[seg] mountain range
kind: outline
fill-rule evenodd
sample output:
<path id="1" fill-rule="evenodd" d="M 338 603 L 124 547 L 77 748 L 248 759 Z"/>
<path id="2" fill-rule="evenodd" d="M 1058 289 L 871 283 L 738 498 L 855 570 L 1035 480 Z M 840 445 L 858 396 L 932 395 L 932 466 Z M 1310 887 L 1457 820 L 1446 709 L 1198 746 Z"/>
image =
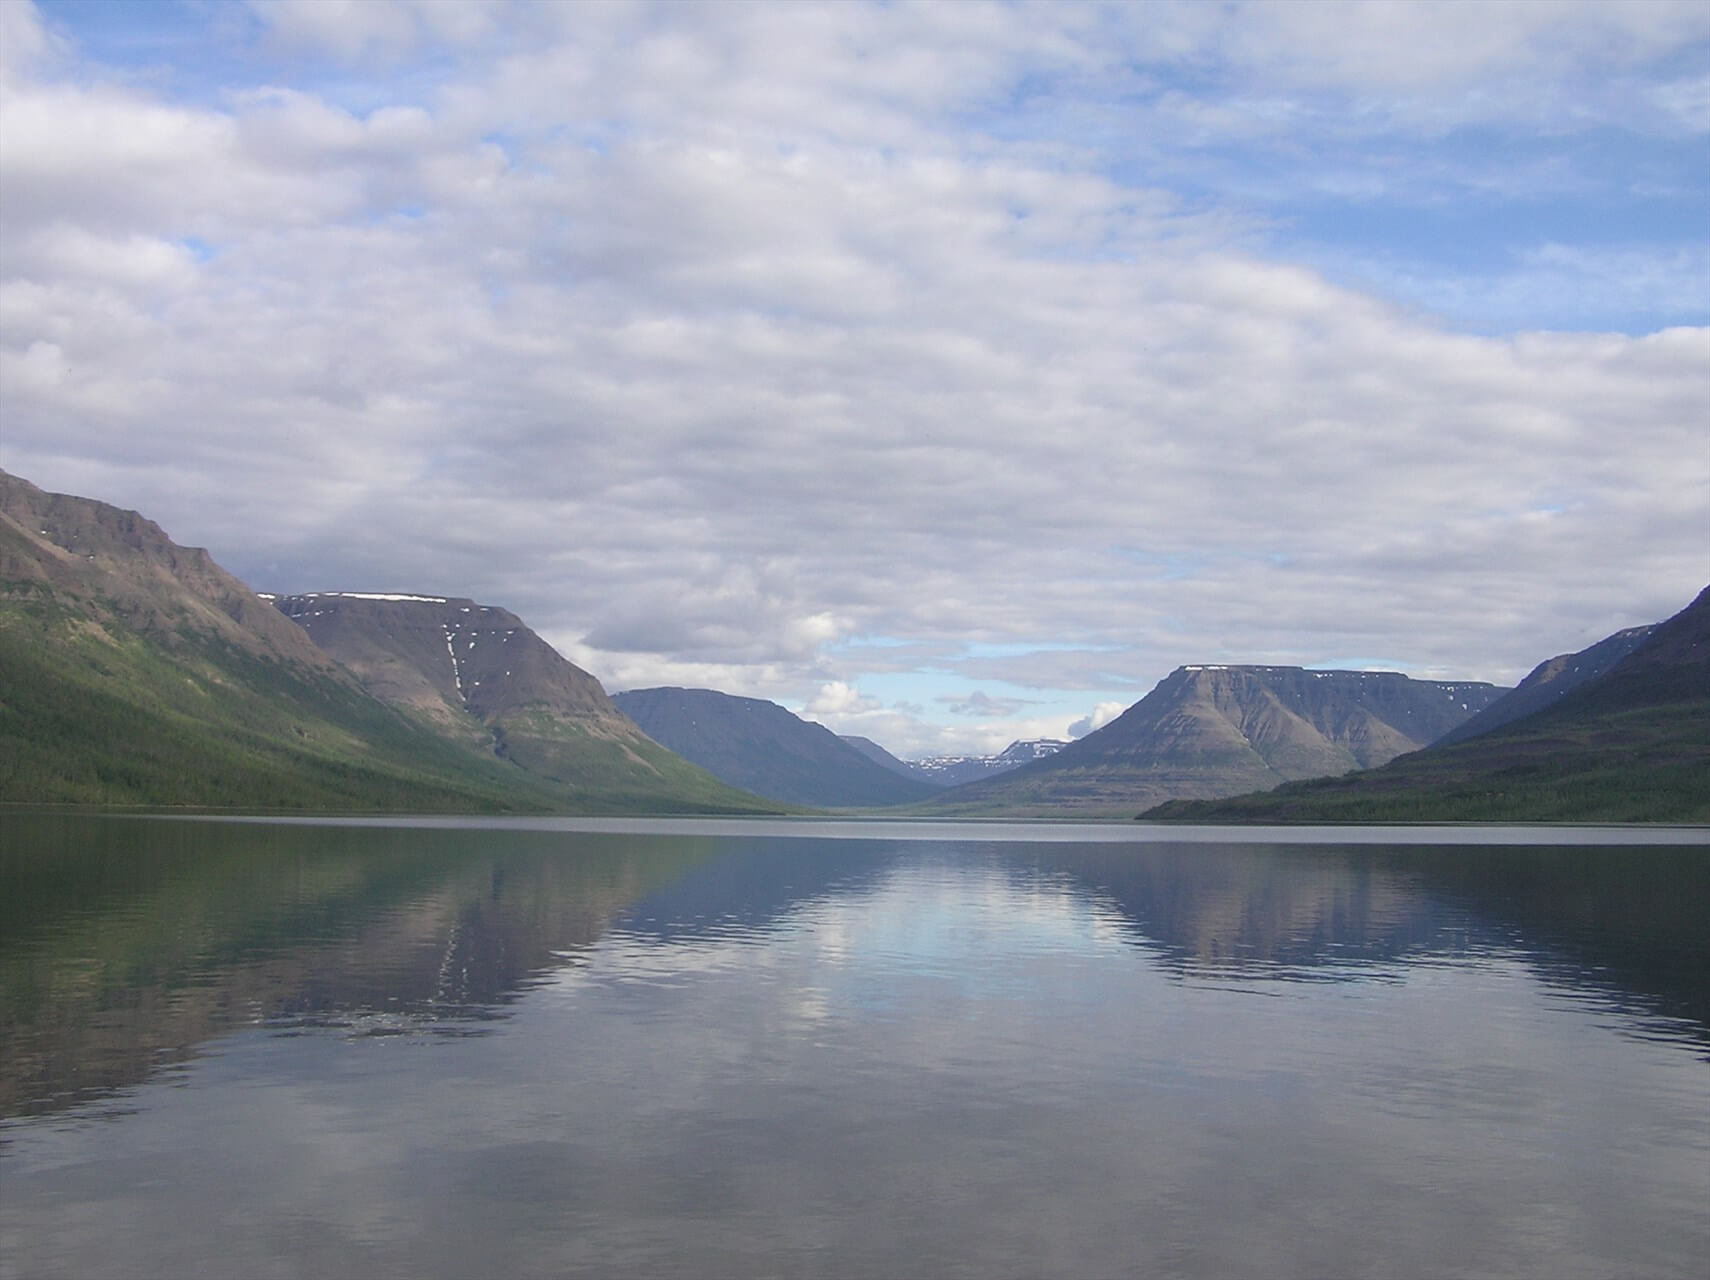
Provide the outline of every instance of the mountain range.
<path id="1" fill-rule="evenodd" d="M 931 816 L 1150 816 L 1207 820 L 1428 820 L 1439 818 L 1710 821 L 1710 676 L 1703 595 L 1677 617 L 1544 662 L 1512 692 L 1479 682 L 1421 682 L 1396 673 L 1233 665 L 1183 665 L 1112 723 L 1074 742 L 1019 742 L 995 758 L 903 762 L 868 740 L 844 740 L 774 704 L 705 690 L 639 689 L 612 697 L 504 608 L 448 596 L 343 592 L 261 598 L 198 549 L 181 547 L 144 516 L 88 499 L 48 493 L 0 471 L 0 802 L 177 805 L 259 809 L 603 812 L 772 812 L 801 808 L 875 809 Z M 948 787 L 961 768 L 984 776 Z"/>
<path id="2" fill-rule="evenodd" d="M 1173 798 L 1226 796 L 1271 787 L 1288 780 L 1338 774 L 1380 763 L 1425 745 L 1491 704 L 1505 691 L 1489 683 L 1419 681 L 1394 672 L 1320 671 L 1278 666 L 1194 665 L 1179 667 L 1116 720 L 1048 756 L 997 777 L 952 789 L 920 806 L 923 812 L 976 815 L 1132 816 L 1136 808 Z"/>
<path id="3" fill-rule="evenodd" d="M 508 610 L 467 599 L 380 593 L 320 593 L 272 598 L 278 610 L 300 626 L 322 651 L 343 665 L 376 698 L 435 727 L 440 733 L 504 760 L 532 778 L 546 781 L 575 807 L 622 811 L 716 810 L 777 808 L 718 783 L 712 775 L 660 745 L 617 708 L 596 678 L 570 663 Z"/>
<path id="4" fill-rule="evenodd" d="M 1067 745 L 1066 741 L 1054 739 L 1016 740 L 995 755 L 933 755 L 910 761 L 900 760 L 866 737 L 847 735 L 843 739 L 869 758 L 894 771 L 941 788 L 951 787 L 1009 771 L 1029 762 L 1049 756 Z"/>
<path id="5" fill-rule="evenodd" d="M 0 801 L 164 805 L 275 809 L 475 811 L 774 811 L 778 807 L 736 791 L 656 745 L 611 709 L 596 681 L 573 668 L 502 610 L 482 614 L 468 603 L 338 599 L 319 632 L 351 665 L 317 643 L 317 636 L 217 566 L 204 550 L 181 547 L 140 514 L 84 498 L 52 494 L 0 471 Z M 522 655 L 488 694 L 485 662 L 448 653 L 447 612 L 515 632 L 505 647 Z M 467 680 L 468 701 L 459 701 L 458 680 Z"/>
<path id="6" fill-rule="evenodd" d="M 1148 810 L 1145 818 L 1200 821 L 1521 821 L 1710 822 L 1710 587 L 1680 612 L 1657 626 L 1623 631 L 1582 651 L 1544 661 L 1511 693 L 1428 749 L 1402 756 L 1380 769 L 1282 786 L 1267 793 L 1206 802 L 1174 801 Z"/>

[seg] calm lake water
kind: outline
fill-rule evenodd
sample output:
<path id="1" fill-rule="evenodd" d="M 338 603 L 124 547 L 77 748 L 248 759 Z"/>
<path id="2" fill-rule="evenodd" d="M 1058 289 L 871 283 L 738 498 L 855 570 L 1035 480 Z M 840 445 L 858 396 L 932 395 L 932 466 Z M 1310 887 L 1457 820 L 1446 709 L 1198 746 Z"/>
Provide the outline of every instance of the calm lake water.
<path id="1" fill-rule="evenodd" d="M 1530 831 L 1247 832 L 1104 827 L 778 822 L 265 822 L 9 813 L 0 819 L 0 1269 L 5 1277 L 1076 1277 L 1696 1277 L 1710 1270 L 1710 854 L 1705 834 Z"/>

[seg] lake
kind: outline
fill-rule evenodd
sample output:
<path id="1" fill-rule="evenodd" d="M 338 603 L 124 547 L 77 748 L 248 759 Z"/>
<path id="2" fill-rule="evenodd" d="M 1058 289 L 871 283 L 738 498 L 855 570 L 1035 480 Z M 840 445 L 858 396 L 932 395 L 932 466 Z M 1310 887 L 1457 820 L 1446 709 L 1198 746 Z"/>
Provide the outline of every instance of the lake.
<path id="1" fill-rule="evenodd" d="M 1706 832 L 1537 829 L 1260 830 L 835 821 L 253 820 L 10 812 L 0 819 L 0 1275 L 7 1277 L 886 1277 L 1695 1277 L 1710 1270 L 1710 849 Z"/>

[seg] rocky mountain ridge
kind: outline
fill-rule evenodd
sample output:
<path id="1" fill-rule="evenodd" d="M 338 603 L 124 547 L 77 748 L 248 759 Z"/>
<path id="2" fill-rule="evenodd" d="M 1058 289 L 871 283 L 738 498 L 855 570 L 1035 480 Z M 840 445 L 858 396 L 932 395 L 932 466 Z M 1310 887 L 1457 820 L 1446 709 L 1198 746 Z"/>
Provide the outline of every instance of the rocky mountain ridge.
<path id="1" fill-rule="evenodd" d="M 1586 650 L 1542 663 L 1523 690 L 1534 708 L 1465 738 L 1447 734 L 1427 748 L 1395 759 L 1382 767 L 1333 778 L 1293 782 L 1265 792 L 1207 801 L 1173 801 L 1144 812 L 1146 818 L 1216 822 L 1596 821 L 1710 823 L 1710 590 L 1708 586 L 1683 610 L 1654 627 L 1619 632 Z"/>
<path id="2" fill-rule="evenodd" d="M 943 787 L 953 787 L 1005 773 L 1031 762 L 1049 757 L 1068 745 L 1068 740 L 1050 739 L 1015 740 L 995 755 L 937 755 L 921 757 L 905 763 L 913 774 Z"/>
<path id="3" fill-rule="evenodd" d="M 373 697 L 435 723 L 446 734 L 481 745 L 529 773 L 549 781 L 582 803 L 659 812 L 687 808 L 757 810 L 765 802 L 719 783 L 712 775 L 657 744 L 616 707 L 596 678 L 567 661 L 511 611 L 464 598 L 393 593 L 327 592 L 272 597 L 275 608 L 303 628 L 315 645 L 350 671 Z"/>
<path id="4" fill-rule="evenodd" d="M 970 814 L 1132 816 L 1120 807 L 1132 796 L 1165 799 L 1241 794 L 1293 779 L 1334 775 L 1379 763 L 1424 746 L 1494 701 L 1504 690 L 1488 683 L 1420 681 L 1394 672 L 1324 671 L 1261 665 L 1196 664 L 1179 667 L 1117 719 L 1051 755 L 990 780 L 968 784 L 928 801 L 922 811 Z"/>
<path id="5" fill-rule="evenodd" d="M 146 517 L 85 498 L 50 494 L 0 471 L 0 800 L 318 808 L 539 809 L 608 812 L 751 812 L 772 807 L 666 750 L 625 715 L 594 678 L 566 661 L 510 611 L 459 597 L 351 592 L 259 598 L 202 550 L 179 546 Z M 946 815 L 1126 816 L 1161 799 L 1256 792 L 1290 779 L 1329 778 L 1406 757 L 1393 776 L 1417 777 L 1416 757 L 1530 770 L 1539 776 L 1583 756 L 1578 790 L 1667 797 L 1705 791 L 1710 693 L 1701 597 L 1669 623 L 1620 632 L 1588 650 L 1544 662 L 1512 693 L 1481 682 L 1412 681 L 1400 674 L 1214 664 L 1183 665 L 1114 722 L 1073 743 L 1015 743 L 996 759 L 1033 755 L 1006 773 L 948 789 L 914 780 L 910 811 Z M 708 699 L 756 703 L 795 737 L 745 736 L 773 774 L 806 768 L 844 790 L 788 803 L 869 808 L 894 805 L 906 766 L 874 744 L 849 743 L 770 704 L 700 690 Z"/>
<path id="6" fill-rule="evenodd" d="M 257 808 L 547 809 L 552 799 L 490 758 L 471 754 L 366 695 L 353 675 L 317 648 L 304 632 L 219 567 L 205 550 L 180 546 L 145 516 L 92 500 L 50 493 L 0 471 L 0 801 L 193 805 Z"/>

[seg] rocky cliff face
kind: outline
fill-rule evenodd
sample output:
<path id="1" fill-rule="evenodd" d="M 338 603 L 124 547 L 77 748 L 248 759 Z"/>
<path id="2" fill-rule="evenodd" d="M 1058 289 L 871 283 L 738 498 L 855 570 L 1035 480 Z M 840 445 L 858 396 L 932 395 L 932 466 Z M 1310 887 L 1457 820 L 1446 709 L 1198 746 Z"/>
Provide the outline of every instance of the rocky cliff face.
<path id="1" fill-rule="evenodd" d="M 494 761 L 490 751 L 469 752 L 376 700 L 302 631 L 198 549 L 176 545 L 158 525 L 135 512 L 71 495 L 52 494 L 0 472 L 0 798 L 10 801 L 187 805 L 253 808 L 446 809 L 547 808 L 556 798 Z"/>
<path id="2" fill-rule="evenodd" d="M 96 626 L 110 623 L 147 636 L 168 647 L 178 647 L 190 633 L 214 637 L 244 652 L 293 662 L 326 675 L 340 674 L 336 665 L 233 576 L 221 569 L 204 549 L 179 546 L 154 522 L 137 513 L 86 498 L 46 492 L 19 478 L 0 471 L 0 591 L 13 602 L 52 601 L 59 610 L 75 612 Z"/>
<path id="3" fill-rule="evenodd" d="M 998 778 L 956 788 L 929 805 L 948 812 L 1091 813 L 1132 816 L 1135 798 L 1148 805 L 1172 798 L 1226 796 L 1270 787 L 1287 780 L 1333 775 L 1380 764 L 1403 753 L 1421 748 L 1494 701 L 1504 690 L 1486 683 L 1418 681 L 1390 672 L 1317 671 L 1275 666 L 1200 665 L 1180 667 L 1114 722 L 1055 753 Z"/>
<path id="4" fill-rule="evenodd" d="M 532 774 L 569 789 L 583 802 L 658 811 L 722 809 L 752 811 L 766 807 L 653 741 L 615 706 L 596 679 L 564 658 L 509 610 L 463 598 L 405 594 L 331 592 L 276 597 L 275 608 L 302 627 L 315 644 L 353 673 L 370 694 L 436 724 L 446 735 L 484 742 L 494 752 Z"/>
<path id="5" fill-rule="evenodd" d="M 1681 612 L 1653 627 L 1618 633 L 1581 654 L 1542 663 L 1525 692 L 1541 696 L 1542 706 L 1455 741 L 1452 734 L 1373 770 L 1226 799 L 1165 804 L 1145 816 L 1199 821 L 1382 822 L 1435 821 L 1705 823 L 1710 816 L 1710 587 Z M 1513 709 L 1506 698 L 1491 707 L 1491 715 Z"/>
<path id="6" fill-rule="evenodd" d="M 0 472 L 0 801 L 274 808 L 437 810 L 542 809 L 609 812 L 754 811 L 767 808 L 654 744 L 612 707 L 595 679 L 566 662 L 510 613 L 465 601 L 303 596 L 294 605 L 303 626 L 220 568 L 204 550 L 177 545 L 153 520 L 102 502 L 52 493 Z"/>
<path id="7" fill-rule="evenodd" d="M 636 735 L 593 676 L 569 663 L 509 610 L 460 598 L 359 593 L 317 593 L 272 598 L 277 610 L 305 630 L 316 646 L 351 670 L 373 695 L 443 721 L 471 716 L 488 725 L 528 710 L 539 710 L 582 722 L 619 737 Z"/>

